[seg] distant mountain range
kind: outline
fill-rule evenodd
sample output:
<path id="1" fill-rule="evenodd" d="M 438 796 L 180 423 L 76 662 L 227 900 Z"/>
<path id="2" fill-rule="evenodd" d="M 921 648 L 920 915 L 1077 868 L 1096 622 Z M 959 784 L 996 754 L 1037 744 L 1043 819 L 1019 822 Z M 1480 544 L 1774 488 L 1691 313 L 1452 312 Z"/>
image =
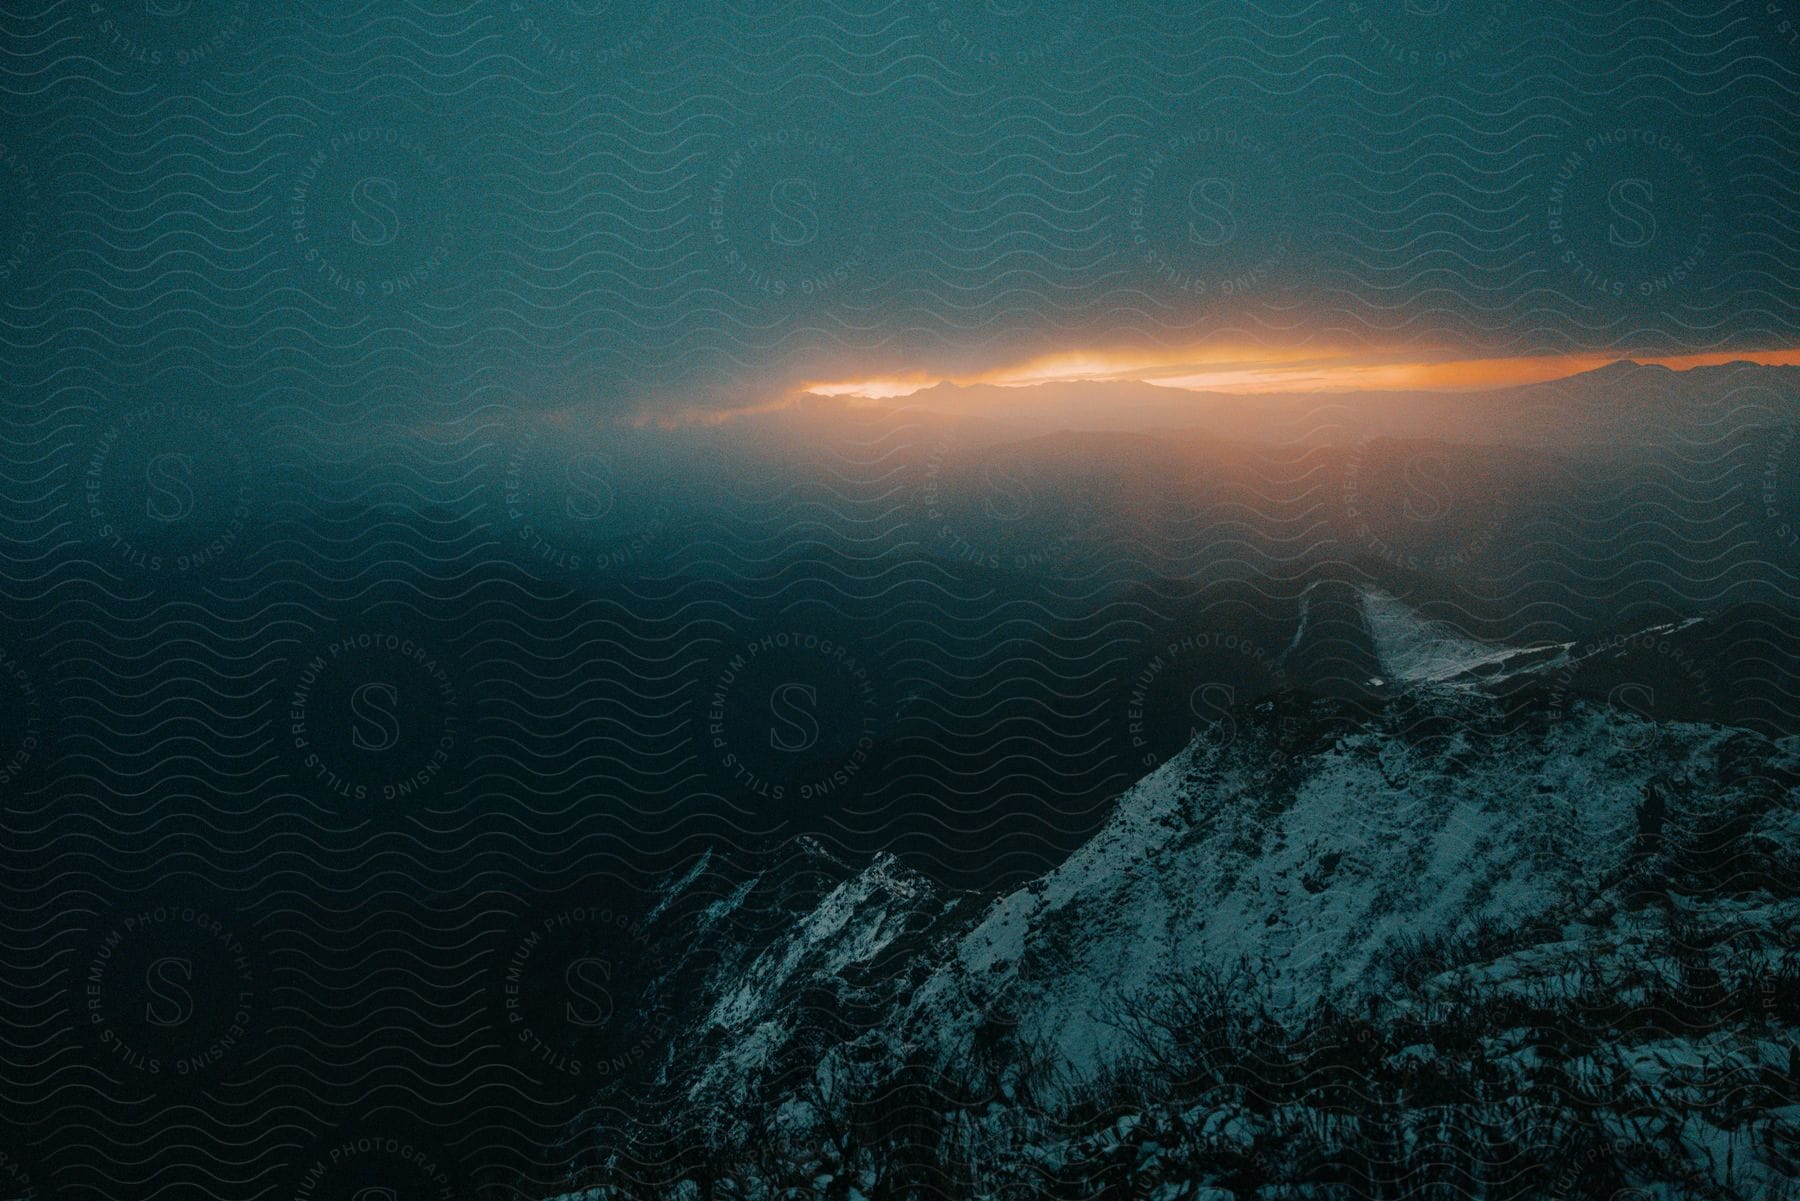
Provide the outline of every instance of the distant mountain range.
<path id="1" fill-rule="evenodd" d="M 1319 444 L 1375 438 L 1430 439 L 1479 445 L 1507 444 L 1556 449 L 1653 445 L 1688 437 L 1726 420 L 1737 426 L 1793 423 L 1800 394 L 1800 367 L 1739 362 L 1680 370 L 1620 359 L 1601 368 L 1548 382 L 1480 391 L 1387 390 L 1248 394 L 1183 390 L 1139 382 L 1065 382 L 1015 386 L 938 384 L 896 401 L 849 401 L 812 395 L 796 411 L 813 420 L 848 407 L 910 413 L 922 420 L 955 423 L 971 440 L 996 441 L 1042 431 L 1185 431 L 1245 442 Z"/>

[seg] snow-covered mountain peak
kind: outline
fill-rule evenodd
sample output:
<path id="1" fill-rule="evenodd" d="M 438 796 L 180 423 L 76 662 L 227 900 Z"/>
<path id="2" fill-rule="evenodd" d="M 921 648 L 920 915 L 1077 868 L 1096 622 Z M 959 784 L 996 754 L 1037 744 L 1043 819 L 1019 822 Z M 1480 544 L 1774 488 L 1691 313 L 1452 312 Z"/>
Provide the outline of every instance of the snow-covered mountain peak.
<path id="1" fill-rule="evenodd" d="M 690 1019 L 666 1049 L 660 1079 L 684 1104 L 727 1115 L 726 1126 L 805 1129 L 861 1086 L 997 1063 L 993 1086 L 1011 1106 L 1013 1082 L 1037 1062 L 1058 1064 L 1058 1088 L 1079 1091 L 1142 1051 L 1146 1009 L 1204 979 L 1276 1022 L 1302 1027 L 1323 1013 L 1405 1012 L 1432 988 L 1461 1002 L 1491 993 L 1499 1005 L 1543 1005 L 1584 985 L 1594 964 L 1617 972 L 1625 1000 L 1659 997 L 1674 970 L 1656 957 L 1714 917 L 1732 927 L 1740 967 L 1744 933 L 1794 926 L 1794 844 L 1800 833 L 1800 742 L 1706 722 L 1658 721 L 1569 685 L 1614 650 L 1484 645 L 1422 618 L 1390 595 L 1369 591 L 1362 611 L 1390 681 L 1371 696 L 1272 695 L 1233 712 L 1121 795 L 1106 825 L 1057 868 L 1020 888 L 989 896 L 949 891 L 887 854 L 858 870 L 798 847 L 812 882 L 795 888 L 778 872 L 681 886 L 690 899 L 683 972 L 664 992 L 689 998 Z M 1760 1065 L 1761 1042 L 1713 1038 L 1707 1054 Z M 1493 1053 L 1523 1054 L 1519 1037 L 1501 1030 Z M 1687 622 L 1668 633 L 1704 634 Z"/>
<path id="2" fill-rule="evenodd" d="M 1545 727 L 1495 733 L 1468 729 L 1433 738 L 1334 730 L 1327 714 L 1284 725 L 1273 704 L 1260 722 L 1245 722 L 1229 746 L 1197 742 L 1125 794 L 1109 826 L 1042 881 L 996 900 L 917 995 L 907 1020 L 952 1053 L 986 1021 L 983 1002 L 999 996 L 1017 1012 L 1021 1036 L 1049 1046 L 1078 1067 L 1099 1068 L 1121 1045 L 1120 1017 L 1129 1002 L 1186 971 L 1252 969 L 1277 1002 L 1289 1006 L 1382 991 L 1394 956 L 1411 944 L 1542 917 L 1591 894 L 1623 871 L 1636 846 L 1644 797 L 1665 778 L 1715 780 L 1720 749 L 1736 732 L 1697 726 L 1671 727 L 1646 751 L 1612 727 L 1633 717 L 1583 707 Z"/>

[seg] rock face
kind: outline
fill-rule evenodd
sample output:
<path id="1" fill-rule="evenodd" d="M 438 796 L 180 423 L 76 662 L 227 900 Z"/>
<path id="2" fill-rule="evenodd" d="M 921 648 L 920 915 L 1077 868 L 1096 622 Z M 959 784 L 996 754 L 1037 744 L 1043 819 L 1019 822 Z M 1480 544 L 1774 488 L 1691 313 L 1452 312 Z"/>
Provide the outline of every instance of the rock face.
<path id="1" fill-rule="evenodd" d="M 885 856 L 856 872 L 812 846 L 737 880 L 708 863 L 671 885 L 655 920 L 679 954 L 659 988 L 683 1017 L 645 1086 L 663 1089 L 671 1123 L 704 1124 L 722 1139 L 756 1126 L 803 1134 L 842 1117 L 829 1111 L 911 1069 L 965 1075 L 969 1063 L 992 1064 L 993 1105 L 1022 1106 L 1024 1065 L 1054 1064 L 1055 1086 L 1033 1085 L 1033 1113 L 1060 1113 L 1122 1070 L 1166 1055 L 1153 1036 L 1178 1026 L 1155 1016 L 1220 986 L 1270 1031 L 1316 1029 L 1321 1012 L 1405 1024 L 1446 999 L 1493 1009 L 1499 1026 L 1471 1032 L 1482 1063 L 1533 1052 L 1533 1036 L 1498 1017 L 1507 1004 L 1649 1007 L 1661 1015 L 1617 1030 L 1621 1069 L 1644 1088 L 1701 1061 L 1755 1078 L 1790 1066 L 1774 1048 L 1793 1033 L 1800 742 L 1701 722 L 1661 721 L 1570 687 L 1587 666 L 1571 647 L 1489 647 L 1417 619 L 1393 598 L 1363 598 L 1382 673 L 1362 699 L 1286 694 L 1266 699 L 1218 724 L 1122 795 L 1106 827 L 1053 872 L 1005 896 L 950 893 Z M 1747 1117 L 1674 1134 L 1662 1151 L 1711 1181 L 1723 1180 L 1709 1156 L 1746 1132 Z M 1673 987 L 1726 989 L 1731 970 L 1770 994 L 1760 1016 L 1688 997 L 1681 1022 L 1668 1022 Z M 1730 1166 L 1744 1181 L 1781 1179 L 1778 1153 L 1744 1148 Z M 1059 1163 L 1099 1153 L 1063 1130 Z M 1271 1102 L 1245 1129 L 1278 1126 L 1283 1103 Z M 1560 1058 L 1595 1053 L 1591 1046 L 1560 1046 Z M 1263 1164 L 1271 1181 L 1302 1170 Z"/>

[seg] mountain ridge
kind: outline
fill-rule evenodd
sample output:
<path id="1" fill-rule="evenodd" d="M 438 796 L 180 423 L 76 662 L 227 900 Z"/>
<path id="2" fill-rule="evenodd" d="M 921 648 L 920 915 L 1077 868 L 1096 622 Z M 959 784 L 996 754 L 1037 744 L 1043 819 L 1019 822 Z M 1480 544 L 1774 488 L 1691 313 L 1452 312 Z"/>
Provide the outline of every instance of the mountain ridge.
<path id="1" fill-rule="evenodd" d="M 1284 694 L 1261 699 L 1204 733 L 1121 795 L 1105 826 L 1061 865 L 1024 887 L 987 897 L 944 889 L 885 854 L 858 870 L 842 862 L 785 924 L 761 925 L 747 949 L 683 979 L 696 1004 L 650 1081 L 681 1116 L 731 1140 L 760 1125 L 803 1140 L 841 1118 L 833 1102 L 912 1070 L 941 1075 L 992 1062 L 997 1103 L 1053 1115 L 1144 1051 L 1146 1005 L 1161 995 L 1184 997 L 1196 978 L 1241 979 L 1271 1030 L 1319 1014 L 1430 1007 L 1430 996 L 1490 992 L 1509 1005 L 1533 989 L 1558 991 L 1571 961 L 1630 967 L 1628 949 L 1706 916 L 1743 927 L 1792 956 L 1794 855 L 1800 742 L 1710 723 L 1650 719 L 1626 707 L 1566 692 L 1581 653 L 1565 645 L 1508 648 L 1458 640 L 1454 656 L 1393 673 L 1398 686 L 1372 699 Z M 1392 654 L 1394 624 L 1416 619 L 1408 647 L 1442 633 L 1389 596 L 1369 594 Z M 1727 1030 L 1715 1050 L 1761 1072 L 1763 1040 Z M 1045 1061 L 1057 1065 L 1053 1086 L 1027 1079 Z M 1651 956 L 1634 969 L 1653 997 Z"/>

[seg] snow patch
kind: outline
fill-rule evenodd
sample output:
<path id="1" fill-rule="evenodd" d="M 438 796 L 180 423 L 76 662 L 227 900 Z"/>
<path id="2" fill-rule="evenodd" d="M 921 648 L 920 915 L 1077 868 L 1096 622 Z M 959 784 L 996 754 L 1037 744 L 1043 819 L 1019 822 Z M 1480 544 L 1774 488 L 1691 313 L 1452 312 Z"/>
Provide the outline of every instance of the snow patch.
<path id="1" fill-rule="evenodd" d="M 1398 599 L 1376 588 L 1363 588 L 1359 594 L 1363 616 L 1386 679 L 1413 683 L 1446 681 L 1485 666 L 1498 664 L 1519 654 L 1526 648 L 1483 643 L 1467 637 L 1446 623 L 1425 618 Z"/>

